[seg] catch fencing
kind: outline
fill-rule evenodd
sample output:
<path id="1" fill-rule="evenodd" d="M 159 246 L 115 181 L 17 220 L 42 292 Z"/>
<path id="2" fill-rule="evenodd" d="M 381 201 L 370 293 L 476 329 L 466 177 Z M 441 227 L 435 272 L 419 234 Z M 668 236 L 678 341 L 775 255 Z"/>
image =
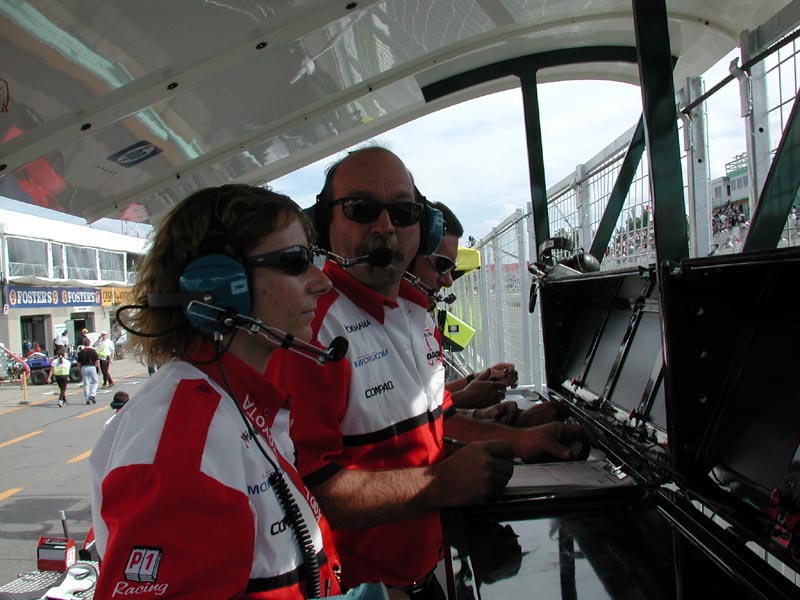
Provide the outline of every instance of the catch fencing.
<path id="1" fill-rule="evenodd" d="M 736 77 L 727 86 L 738 86 L 738 93 L 731 96 L 740 104 L 742 145 L 746 152 L 729 158 L 723 174 L 710 175 L 709 160 L 720 152 L 714 139 L 708 139 L 708 124 L 719 118 L 711 101 L 722 87 L 692 109 L 681 110 L 704 94 L 704 81 L 694 77 L 676 95 L 680 116 L 678 126 L 682 152 L 684 196 L 691 257 L 740 252 L 752 213 L 797 95 L 799 50 L 792 34 L 758 31 L 742 36 L 741 64 L 760 54 L 767 54 L 744 74 L 734 61 L 729 72 Z M 500 362 L 513 362 L 520 374 L 520 382 L 536 386 L 541 392 L 546 387 L 538 309 L 529 313 L 533 232 L 532 210 L 529 203 L 526 211 L 518 209 L 473 246 L 481 253 L 481 268 L 459 278 L 453 286 L 457 299 L 448 309 L 477 330 L 471 342 L 456 358 L 471 370 L 479 370 Z M 589 249 L 635 130 L 633 126 L 586 163 L 577 165 L 573 173 L 548 189 L 548 213 L 551 235 L 570 238 L 575 249 Z M 604 271 L 654 263 L 653 216 L 647 160 L 642 157 L 609 244 L 600 263 Z M 800 244 L 800 218 L 796 199 L 778 246 L 794 246 Z M 788 36 L 779 44 L 775 42 L 782 34 Z"/>

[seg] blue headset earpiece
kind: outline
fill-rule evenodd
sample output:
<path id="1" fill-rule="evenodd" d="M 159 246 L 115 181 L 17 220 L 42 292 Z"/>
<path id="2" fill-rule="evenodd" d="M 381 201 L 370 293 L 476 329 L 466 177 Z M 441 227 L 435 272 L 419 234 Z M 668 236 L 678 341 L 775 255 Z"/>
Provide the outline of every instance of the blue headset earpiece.
<path id="1" fill-rule="evenodd" d="M 422 224 L 419 255 L 428 255 L 434 253 L 440 244 L 444 234 L 444 230 L 443 215 L 441 211 L 433 207 L 425 200 L 425 211 Z"/>
<path id="2" fill-rule="evenodd" d="M 186 314 L 192 326 L 207 334 L 221 333 L 226 334 L 231 333 L 232 328 L 223 326 L 221 317 L 226 314 L 234 313 L 249 316 L 251 307 L 248 276 L 240 262 L 233 257 L 221 254 L 211 254 L 196 259 L 187 266 L 179 280 L 180 292 L 194 294 L 201 293 L 211 295 L 211 301 L 205 303 L 222 310 L 215 310 L 194 304 L 187 305 Z"/>

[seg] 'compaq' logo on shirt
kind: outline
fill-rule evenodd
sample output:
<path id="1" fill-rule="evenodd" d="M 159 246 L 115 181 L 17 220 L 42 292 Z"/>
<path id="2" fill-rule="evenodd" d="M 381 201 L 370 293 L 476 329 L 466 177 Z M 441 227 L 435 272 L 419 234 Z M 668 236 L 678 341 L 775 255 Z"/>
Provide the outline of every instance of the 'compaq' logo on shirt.
<path id="1" fill-rule="evenodd" d="M 395 386 L 391 380 L 372 387 L 365 390 L 365 398 L 371 398 L 377 396 L 389 390 L 393 390 Z"/>
<path id="2" fill-rule="evenodd" d="M 386 358 L 389 354 L 389 349 L 387 348 L 374 352 L 370 353 L 360 356 L 353 360 L 353 365 L 356 369 L 365 365 L 381 359 Z"/>
<path id="3" fill-rule="evenodd" d="M 351 333 L 357 332 L 372 325 L 371 320 L 366 319 L 353 324 L 346 324 L 345 327 L 346 332 Z"/>
<path id="4" fill-rule="evenodd" d="M 285 516 L 284 518 L 274 523 L 270 526 L 270 534 L 274 536 L 282 533 L 287 530 L 288 524 L 288 520 Z"/>

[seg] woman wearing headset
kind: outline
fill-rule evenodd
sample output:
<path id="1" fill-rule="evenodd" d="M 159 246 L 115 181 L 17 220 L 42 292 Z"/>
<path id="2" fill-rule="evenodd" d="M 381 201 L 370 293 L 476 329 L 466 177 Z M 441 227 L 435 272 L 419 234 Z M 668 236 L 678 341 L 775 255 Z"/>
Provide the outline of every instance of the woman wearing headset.
<path id="1" fill-rule="evenodd" d="M 302 210 L 289 198 L 268 190 L 240 184 L 198 191 L 176 206 L 159 226 L 134 288 L 135 306 L 119 311 L 124 325 L 139 336 L 136 351 L 142 360 L 164 364 L 141 388 L 105 430 L 90 459 L 93 479 L 93 525 L 102 562 L 96 597 L 180 598 L 304 598 L 339 594 L 338 560 L 326 521 L 291 463 L 276 450 L 270 429 L 275 413 L 287 400 L 263 375 L 268 357 L 278 343 L 291 344 L 292 336 L 310 340 L 316 300 L 330 288 L 330 282 L 312 262 L 311 225 Z M 309 377 L 317 366 L 309 362 Z"/>

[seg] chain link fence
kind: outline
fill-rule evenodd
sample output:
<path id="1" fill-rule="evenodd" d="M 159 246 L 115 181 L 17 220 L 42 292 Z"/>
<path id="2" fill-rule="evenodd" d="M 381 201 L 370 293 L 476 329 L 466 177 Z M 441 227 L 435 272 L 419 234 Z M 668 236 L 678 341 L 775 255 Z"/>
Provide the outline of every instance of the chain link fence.
<path id="1" fill-rule="evenodd" d="M 689 162 L 696 159 L 696 144 L 703 144 L 704 155 L 715 150 L 707 138 L 704 119 L 691 119 L 682 114 L 679 126 L 682 152 L 684 196 L 692 256 L 740 252 L 747 233 L 749 218 L 779 143 L 797 93 L 800 49 L 793 40 L 749 70 L 751 75 L 739 87 L 739 100 L 743 108 L 743 135 L 750 136 L 742 170 L 742 156 L 733 157 L 726 175 L 712 179 L 708 171 L 689 170 Z M 517 210 L 475 245 L 481 256 L 481 268 L 459 278 L 453 286 L 457 299 L 448 310 L 474 327 L 477 333 L 458 358 L 475 371 L 502 361 L 516 364 L 522 384 L 532 384 L 543 391 L 546 386 L 538 310 L 529 311 L 532 277 L 528 269 L 534 257 L 532 212 L 530 205 L 526 211 Z M 548 189 L 548 212 L 551 235 L 570 239 L 575 249 L 589 249 L 609 199 L 634 130 L 633 126 L 587 163 L 576 166 L 574 173 Z M 601 264 L 604 270 L 651 264 L 655 257 L 652 204 L 646 158 L 641 159 Z M 792 246 L 800 244 L 800 202 L 796 202 L 789 216 L 779 246 Z M 749 49 L 743 60 L 763 52 L 766 47 Z M 694 110 L 708 111 L 708 99 Z M 678 99 L 691 97 L 686 90 L 679 91 Z M 764 149 L 750 142 L 755 135 Z M 702 80 L 693 83 L 703 89 Z M 767 131 L 759 123 L 769 123 Z"/>

